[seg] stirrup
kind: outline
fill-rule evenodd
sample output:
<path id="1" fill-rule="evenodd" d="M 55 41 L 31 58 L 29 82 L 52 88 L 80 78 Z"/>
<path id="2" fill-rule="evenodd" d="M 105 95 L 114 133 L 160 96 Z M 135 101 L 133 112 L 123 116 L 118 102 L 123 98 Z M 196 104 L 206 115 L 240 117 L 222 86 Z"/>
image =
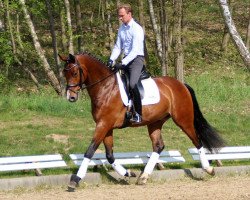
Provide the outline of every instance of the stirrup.
<path id="1" fill-rule="evenodd" d="M 130 122 L 135 123 L 141 123 L 142 119 L 142 117 L 137 113 L 135 113 L 130 120 Z"/>

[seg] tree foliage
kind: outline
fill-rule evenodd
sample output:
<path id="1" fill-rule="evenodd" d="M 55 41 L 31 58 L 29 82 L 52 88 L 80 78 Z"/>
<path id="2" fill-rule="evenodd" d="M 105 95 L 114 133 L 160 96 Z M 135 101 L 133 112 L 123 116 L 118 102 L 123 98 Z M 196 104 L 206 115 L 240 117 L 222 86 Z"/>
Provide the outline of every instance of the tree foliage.
<path id="1" fill-rule="evenodd" d="M 75 53 L 83 49 L 95 55 L 101 59 L 107 60 L 111 52 L 113 33 L 116 33 L 119 26 L 116 10 L 116 3 L 119 1 L 99 0 L 95 0 L 91 1 L 87 0 L 68 0 L 71 20 L 72 30 L 69 26 L 65 4 L 65 1 L 57 0 L 53 0 L 49 1 L 51 8 L 53 18 L 56 41 L 52 42 L 51 22 L 46 1 L 26 0 L 26 7 L 35 28 L 37 36 L 46 58 L 51 69 L 56 75 L 60 83 L 63 84 L 60 78 L 60 70 L 55 59 L 55 51 L 61 54 L 69 54 L 70 35 L 72 32 L 73 45 Z M 34 46 L 33 39 L 21 8 L 20 0 L 0 0 L 0 88 L 9 81 L 24 80 L 32 80 L 31 75 L 37 79 L 41 85 L 51 84 L 51 80 L 46 75 L 40 58 Z M 186 39 L 185 46 L 183 46 L 184 56 L 184 75 L 186 69 L 193 68 L 199 68 L 204 62 L 209 64 L 216 60 L 221 59 L 227 55 L 234 55 L 233 57 L 228 56 L 230 61 L 235 55 L 235 47 L 230 47 L 227 52 L 222 53 L 219 49 L 221 46 L 218 41 L 222 41 L 224 24 L 223 18 L 220 12 L 220 7 L 217 1 L 207 0 L 196 1 L 192 0 L 185 3 L 183 14 L 187 28 L 182 33 L 182 39 Z M 134 18 L 138 20 L 143 18 L 143 23 L 145 27 L 148 58 L 147 66 L 150 72 L 154 75 L 161 75 L 164 64 L 167 61 L 167 74 L 173 77 L 175 72 L 174 67 L 174 49 L 172 45 L 173 37 L 172 31 L 175 24 L 173 14 L 174 8 L 173 1 L 166 1 L 162 5 L 162 1 L 153 1 L 143 0 L 143 6 L 136 1 L 128 0 L 122 2 L 132 4 Z M 245 42 L 247 39 L 247 34 L 249 19 L 249 0 L 240 0 L 234 3 L 234 14 L 231 18 L 235 19 L 235 24 L 239 33 Z M 154 8 L 154 16 L 158 26 L 160 32 L 165 25 L 165 37 L 161 36 L 156 39 L 153 26 L 150 20 L 150 9 Z M 167 41 L 164 45 L 167 57 L 166 61 L 162 62 L 159 52 L 159 40 L 163 40 L 164 37 Z M 16 53 L 13 52 L 13 46 L 7 16 L 7 7 L 6 3 L 8 3 L 8 10 L 10 13 L 10 21 L 16 47 Z M 165 11 L 167 22 L 163 20 L 161 10 Z M 244 64 L 237 55 L 237 60 L 243 68 Z M 211 35 L 217 40 L 212 40 Z M 168 24 L 160 24 L 163 22 Z"/>

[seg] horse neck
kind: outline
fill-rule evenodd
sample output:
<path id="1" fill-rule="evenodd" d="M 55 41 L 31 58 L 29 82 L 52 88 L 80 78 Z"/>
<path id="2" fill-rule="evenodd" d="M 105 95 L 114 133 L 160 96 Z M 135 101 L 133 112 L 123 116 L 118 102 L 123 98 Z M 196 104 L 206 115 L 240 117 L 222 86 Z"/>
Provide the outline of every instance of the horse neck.
<path id="1" fill-rule="evenodd" d="M 85 83 L 86 86 L 90 97 L 96 99 L 96 97 L 102 93 L 104 87 L 106 91 L 108 88 L 112 89 L 111 86 L 115 84 L 115 79 L 114 75 L 111 75 L 112 72 L 102 63 L 98 60 L 89 55 L 83 55 L 81 60 L 80 56 L 78 60 L 80 62 L 83 69 L 83 71 L 87 70 L 87 77 Z"/>

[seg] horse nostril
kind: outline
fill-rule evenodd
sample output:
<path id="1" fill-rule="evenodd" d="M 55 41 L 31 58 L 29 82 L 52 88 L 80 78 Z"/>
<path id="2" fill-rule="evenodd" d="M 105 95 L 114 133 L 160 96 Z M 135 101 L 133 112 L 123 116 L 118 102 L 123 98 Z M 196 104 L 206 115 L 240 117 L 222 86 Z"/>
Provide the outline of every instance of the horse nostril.
<path id="1" fill-rule="evenodd" d="M 69 100 L 71 102 L 75 102 L 76 100 L 76 98 L 74 97 L 70 97 Z"/>

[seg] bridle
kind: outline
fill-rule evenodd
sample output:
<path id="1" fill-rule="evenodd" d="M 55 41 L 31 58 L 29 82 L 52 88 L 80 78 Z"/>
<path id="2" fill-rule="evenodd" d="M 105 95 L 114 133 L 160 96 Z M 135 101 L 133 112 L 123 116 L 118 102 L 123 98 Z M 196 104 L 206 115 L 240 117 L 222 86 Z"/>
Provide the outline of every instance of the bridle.
<path id="1" fill-rule="evenodd" d="M 64 71 L 68 71 L 75 67 L 77 67 L 79 69 L 79 73 L 80 79 L 78 83 L 74 84 L 67 84 L 66 87 L 66 91 L 68 90 L 72 92 L 77 93 L 79 92 L 79 90 L 77 91 L 72 90 L 71 88 L 79 86 L 81 90 L 83 87 L 83 82 L 82 78 L 83 74 L 83 70 L 79 65 L 78 63 L 74 63 L 76 64 L 72 64 L 71 67 L 67 68 L 64 68 Z M 69 61 L 67 61 L 67 64 L 69 64 Z"/>
<path id="2" fill-rule="evenodd" d="M 85 80 L 82 79 L 82 77 L 84 74 L 83 70 L 80 66 L 78 62 L 78 60 L 76 63 L 72 64 L 72 66 L 68 68 L 64 68 L 65 71 L 68 71 L 75 67 L 77 67 L 79 69 L 79 73 L 80 79 L 78 83 L 74 84 L 67 84 L 66 86 L 66 90 L 68 90 L 74 93 L 78 93 L 79 91 L 79 90 L 75 91 L 70 88 L 75 87 L 79 86 L 81 91 L 82 90 L 92 87 L 99 83 L 103 81 L 118 71 L 116 70 L 114 71 L 107 76 L 89 85 L 87 85 L 83 86 Z M 69 61 L 66 62 L 69 64 Z"/>

